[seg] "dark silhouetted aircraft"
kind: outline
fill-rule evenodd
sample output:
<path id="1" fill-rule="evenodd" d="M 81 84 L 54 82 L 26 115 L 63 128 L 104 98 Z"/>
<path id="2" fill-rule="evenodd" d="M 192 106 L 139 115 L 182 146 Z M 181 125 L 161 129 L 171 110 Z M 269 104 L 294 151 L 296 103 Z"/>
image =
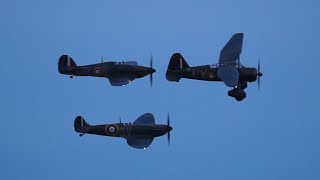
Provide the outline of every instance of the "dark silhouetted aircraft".
<path id="1" fill-rule="evenodd" d="M 141 78 L 145 76 L 150 74 L 150 84 L 152 87 L 153 78 L 152 74 L 156 71 L 152 67 L 152 55 L 150 61 L 150 67 L 139 66 L 137 62 L 135 61 L 111 62 L 103 62 L 95 64 L 81 66 L 77 66 L 74 60 L 70 56 L 66 55 L 62 55 L 59 59 L 58 66 L 58 71 L 62 74 L 70 75 L 71 79 L 74 76 L 84 76 L 103 77 L 108 78 L 112 86 L 124 86 L 137 78 Z"/>
<path id="2" fill-rule="evenodd" d="M 155 124 L 154 116 L 150 113 L 145 113 L 138 118 L 132 123 L 122 123 L 120 119 L 120 123 L 109 124 L 97 125 L 90 125 L 86 123 L 83 117 L 79 116 L 75 118 L 74 125 L 74 130 L 82 136 L 85 134 L 92 134 L 105 136 L 120 137 L 127 139 L 127 144 L 134 148 L 140 149 L 144 149 L 148 147 L 152 142 L 155 137 L 161 136 L 167 133 L 168 135 L 168 142 L 170 145 L 170 131 L 173 129 L 170 125 L 170 118 L 168 113 L 167 125 Z"/>
<path id="3" fill-rule="evenodd" d="M 178 82 L 182 78 L 201 80 L 210 81 L 223 81 L 227 87 L 233 87 L 233 90 L 228 91 L 228 95 L 235 98 L 236 100 L 241 101 L 247 96 L 244 90 L 247 86 L 247 82 L 255 82 L 258 78 L 258 86 L 260 89 L 260 77 L 263 75 L 260 71 L 260 61 L 258 64 L 258 68 L 246 67 L 240 64 L 240 55 L 242 51 L 243 37 L 243 33 L 236 33 L 231 38 L 221 51 L 218 64 L 190 67 L 180 53 L 173 54 L 169 63 L 168 68 L 166 73 L 166 77 L 168 81 L 173 81 Z"/>

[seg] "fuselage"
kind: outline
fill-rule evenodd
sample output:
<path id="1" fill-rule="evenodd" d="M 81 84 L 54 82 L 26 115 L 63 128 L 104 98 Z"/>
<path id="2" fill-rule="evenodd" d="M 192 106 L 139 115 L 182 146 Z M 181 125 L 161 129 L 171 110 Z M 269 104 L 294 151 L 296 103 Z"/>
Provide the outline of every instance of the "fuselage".
<path id="1" fill-rule="evenodd" d="M 137 65 L 133 65 L 120 62 L 105 62 L 101 63 L 88 65 L 80 66 L 67 67 L 60 73 L 64 74 L 76 76 L 85 76 L 102 77 L 111 78 L 127 76 L 134 78 L 141 78 L 145 76 L 154 72 L 156 71 L 152 68 Z"/>
<path id="2" fill-rule="evenodd" d="M 168 70 L 169 72 L 167 73 L 172 73 L 181 78 L 194 79 L 194 80 L 215 81 L 221 81 L 221 80 L 217 74 L 219 66 L 217 65 L 204 65 L 202 66 L 198 66 L 190 67 L 178 70 Z M 239 74 L 239 81 L 242 82 L 253 82 L 257 80 L 257 69 L 255 68 L 250 68 L 242 66 L 236 69 L 238 70 Z"/>
<path id="3" fill-rule="evenodd" d="M 172 127 L 168 126 L 169 125 L 151 124 L 143 124 L 119 123 L 116 123 L 112 124 L 96 125 L 88 127 L 88 130 L 84 133 L 89 134 L 93 134 L 107 136 L 117 137 L 121 137 L 125 138 L 137 136 L 147 136 L 156 137 L 161 136 L 172 130 Z"/>

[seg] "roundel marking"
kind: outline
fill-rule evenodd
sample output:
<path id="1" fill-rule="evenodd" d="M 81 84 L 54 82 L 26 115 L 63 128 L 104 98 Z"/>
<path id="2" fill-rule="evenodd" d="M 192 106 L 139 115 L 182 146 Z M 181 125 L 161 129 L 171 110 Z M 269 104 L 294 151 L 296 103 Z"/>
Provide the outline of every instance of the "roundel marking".
<path id="1" fill-rule="evenodd" d="M 118 129 L 116 125 L 109 125 L 105 127 L 105 129 L 108 136 L 108 134 L 115 135 L 118 131 Z"/>
<path id="2" fill-rule="evenodd" d="M 114 133 L 116 130 L 114 126 L 110 126 L 109 125 L 108 130 L 110 133 Z"/>
<path id="3" fill-rule="evenodd" d="M 211 72 L 210 71 L 207 75 L 210 80 L 216 79 L 215 78 L 215 74 Z"/>
<path id="4" fill-rule="evenodd" d="M 100 75 L 101 71 L 101 68 L 100 67 L 96 67 L 93 69 L 93 73 L 97 75 Z"/>

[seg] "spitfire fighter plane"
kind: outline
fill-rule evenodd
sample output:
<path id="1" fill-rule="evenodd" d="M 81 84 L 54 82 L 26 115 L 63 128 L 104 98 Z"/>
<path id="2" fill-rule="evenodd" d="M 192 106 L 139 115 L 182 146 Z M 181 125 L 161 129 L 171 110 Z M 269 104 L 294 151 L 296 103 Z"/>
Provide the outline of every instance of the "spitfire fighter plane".
<path id="1" fill-rule="evenodd" d="M 74 60 L 70 56 L 66 55 L 62 55 L 59 59 L 58 65 L 58 69 L 61 74 L 70 75 L 70 78 L 73 78 L 73 76 L 84 76 L 103 77 L 108 78 L 112 86 L 124 86 L 137 78 L 141 78 L 145 76 L 150 74 L 150 85 L 152 86 L 153 77 L 152 75 L 155 71 L 152 66 L 152 55 L 150 61 L 150 67 L 139 66 L 136 61 L 132 61 L 114 62 L 115 61 L 107 62 L 103 62 L 95 64 L 81 66 L 77 66 Z"/>
<path id="2" fill-rule="evenodd" d="M 75 118 L 74 125 L 74 130 L 79 133 L 80 136 L 83 136 L 85 134 L 92 134 L 106 136 L 117 137 L 121 137 L 126 139 L 128 145 L 134 148 L 141 149 L 145 149 L 150 146 L 154 138 L 161 136 L 167 133 L 168 137 L 168 142 L 170 145 L 170 131 L 173 129 L 170 125 L 170 118 L 168 113 L 167 125 L 155 124 L 154 116 L 150 113 L 145 113 L 139 117 L 132 123 L 121 123 L 120 119 L 120 123 L 97 125 L 90 125 L 85 121 L 83 117 L 79 116 Z"/>
<path id="3" fill-rule="evenodd" d="M 247 86 L 247 82 L 253 82 L 258 80 L 258 87 L 260 87 L 260 77 L 263 75 L 260 71 L 260 61 L 258 64 L 258 68 L 246 67 L 240 64 L 240 55 L 242 51 L 243 37 L 243 33 L 236 33 L 231 38 L 221 51 L 218 64 L 190 67 L 180 53 L 173 54 L 169 63 L 168 68 L 166 73 L 166 77 L 168 81 L 172 81 L 179 82 L 180 79 L 183 78 L 208 81 L 223 81 L 226 86 L 234 88 L 232 90 L 228 91 L 228 95 L 235 98 L 236 100 L 241 101 L 247 96 L 244 90 Z"/>

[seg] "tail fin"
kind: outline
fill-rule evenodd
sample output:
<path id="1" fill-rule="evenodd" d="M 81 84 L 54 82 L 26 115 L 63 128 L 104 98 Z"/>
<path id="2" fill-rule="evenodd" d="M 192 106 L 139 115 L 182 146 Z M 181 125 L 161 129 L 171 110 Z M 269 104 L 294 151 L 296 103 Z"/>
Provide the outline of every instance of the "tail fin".
<path id="1" fill-rule="evenodd" d="M 166 77 L 168 81 L 174 81 L 178 82 L 181 78 L 181 76 L 179 74 L 178 70 L 182 70 L 183 69 L 188 68 L 190 67 L 180 53 L 176 53 L 174 54 L 173 54 L 170 60 L 166 74 Z"/>
<path id="2" fill-rule="evenodd" d="M 89 127 L 91 126 L 86 122 L 82 116 L 78 116 L 75 118 L 74 125 L 74 129 L 76 132 L 83 133 L 87 132 Z"/>
<path id="3" fill-rule="evenodd" d="M 61 74 L 66 74 L 68 71 L 69 70 L 73 69 L 72 68 L 77 66 L 75 62 L 70 56 L 66 55 L 62 55 L 59 59 L 58 65 L 58 69 Z"/>
<path id="4" fill-rule="evenodd" d="M 173 54 L 170 60 L 168 67 L 168 69 L 173 70 L 179 70 L 190 67 L 180 53 L 176 53 L 174 54 Z"/>

